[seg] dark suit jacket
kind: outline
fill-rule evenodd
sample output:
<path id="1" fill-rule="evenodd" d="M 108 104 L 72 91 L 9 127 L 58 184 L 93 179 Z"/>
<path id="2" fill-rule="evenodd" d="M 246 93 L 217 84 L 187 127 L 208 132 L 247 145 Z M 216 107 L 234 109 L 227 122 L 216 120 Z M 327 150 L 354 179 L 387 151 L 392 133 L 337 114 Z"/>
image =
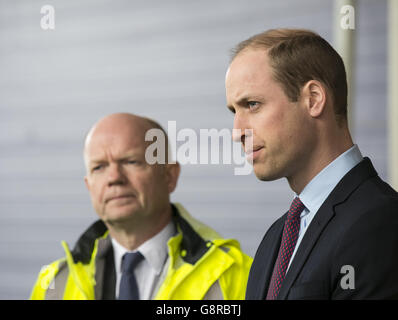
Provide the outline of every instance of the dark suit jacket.
<path id="1" fill-rule="evenodd" d="M 283 282 L 278 299 L 385 299 L 398 298 L 398 193 L 379 178 L 370 160 L 366 158 L 343 177 L 322 205 L 309 225 Z M 273 269 L 280 245 L 286 213 L 270 227 L 257 250 L 248 280 L 246 299 L 265 299 Z M 346 283 L 354 285 L 353 289 L 347 288 Z M 352 266 L 349 272 L 343 266 Z"/>

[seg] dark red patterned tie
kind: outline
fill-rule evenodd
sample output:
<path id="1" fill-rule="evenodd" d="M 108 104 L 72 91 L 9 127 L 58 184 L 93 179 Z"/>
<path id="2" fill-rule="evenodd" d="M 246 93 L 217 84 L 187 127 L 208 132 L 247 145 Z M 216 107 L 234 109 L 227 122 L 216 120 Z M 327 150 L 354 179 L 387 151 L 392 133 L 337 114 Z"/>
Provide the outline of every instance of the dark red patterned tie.
<path id="1" fill-rule="evenodd" d="M 275 300 L 277 297 L 283 281 L 285 277 L 286 271 L 297 241 L 300 227 L 300 215 L 305 206 L 297 196 L 293 201 L 290 208 L 286 218 L 280 247 L 277 259 L 275 263 L 273 272 L 268 290 L 266 300 Z"/>

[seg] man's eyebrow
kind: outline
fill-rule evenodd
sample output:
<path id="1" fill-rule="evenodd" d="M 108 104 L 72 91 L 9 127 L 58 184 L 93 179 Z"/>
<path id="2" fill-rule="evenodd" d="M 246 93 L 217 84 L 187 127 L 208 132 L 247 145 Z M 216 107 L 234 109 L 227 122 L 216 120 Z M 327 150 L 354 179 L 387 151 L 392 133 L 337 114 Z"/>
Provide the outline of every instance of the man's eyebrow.
<path id="1" fill-rule="evenodd" d="M 247 96 L 244 96 L 240 98 L 239 99 L 235 104 L 239 106 L 246 105 L 247 102 L 251 100 L 251 98 Z M 229 104 L 228 106 L 227 104 L 227 108 L 233 113 L 235 113 L 235 107 L 233 107 L 233 106 Z"/>
<path id="2" fill-rule="evenodd" d="M 124 161 L 129 159 L 132 158 L 140 156 L 140 153 L 136 150 L 132 150 L 116 158 L 116 161 Z M 94 163 L 92 164 L 99 163 L 104 163 L 108 161 L 108 159 L 107 158 L 97 157 L 98 158 L 93 158 L 89 160 L 89 163 Z"/>
<path id="3" fill-rule="evenodd" d="M 97 159 L 90 159 L 88 162 L 90 165 L 95 164 L 103 163 L 107 161 L 106 160 L 99 158 L 95 158 Z"/>

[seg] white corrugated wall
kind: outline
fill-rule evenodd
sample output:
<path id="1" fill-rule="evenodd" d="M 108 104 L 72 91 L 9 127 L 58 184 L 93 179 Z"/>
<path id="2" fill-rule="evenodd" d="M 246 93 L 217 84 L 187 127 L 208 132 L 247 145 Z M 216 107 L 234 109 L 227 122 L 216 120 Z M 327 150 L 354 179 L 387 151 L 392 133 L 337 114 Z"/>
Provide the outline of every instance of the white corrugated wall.
<path id="1" fill-rule="evenodd" d="M 202 128 L 231 128 L 233 118 L 225 106 L 224 79 L 229 59 L 229 50 L 240 41 L 256 33 L 275 27 L 297 27 L 313 29 L 330 41 L 332 37 L 333 1 L 304 0 L 274 1 L 255 0 L 185 1 L 167 1 L 53 0 L 41 1 L 19 0 L 0 0 L 0 299 L 23 299 L 28 297 L 35 278 L 41 266 L 61 256 L 61 238 L 73 246 L 81 232 L 96 218 L 83 182 L 84 169 L 81 152 L 85 133 L 96 120 L 109 113 L 124 111 L 152 117 L 166 127 L 168 120 L 177 121 L 177 129 L 192 128 L 198 132 Z M 178 187 L 172 198 L 181 203 L 196 217 L 211 225 L 225 236 L 237 238 L 246 252 L 253 255 L 263 235 L 272 222 L 287 210 L 292 194 L 285 180 L 266 183 L 257 181 L 254 176 L 234 176 L 233 165 L 188 165 L 183 167 Z M 355 136 L 364 155 L 370 156 L 382 177 L 387 179 L 386 106 L 386 1 L 359 0 L 357 10 L 357 37 L 355 111 Z M 40 28 L 40 8 L 47 3 L 55 7 L 55 31 L 45 31 Z"/>

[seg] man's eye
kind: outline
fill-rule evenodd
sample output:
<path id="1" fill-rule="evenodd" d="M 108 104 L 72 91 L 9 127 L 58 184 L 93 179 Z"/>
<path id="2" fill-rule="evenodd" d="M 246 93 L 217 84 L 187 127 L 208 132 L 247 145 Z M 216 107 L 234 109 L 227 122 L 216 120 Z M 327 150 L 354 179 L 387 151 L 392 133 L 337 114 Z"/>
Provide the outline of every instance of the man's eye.
<path id="1" fill-rule="evenodd" d="M 102 169 L 103 167 L 103 165 L 99 165 L 92 168 L 93 173 L 94 171 L 98 171 Z"/>
<path id="2" fill-rule="evenodd" d="M 258 108 L 259 104 L 258 102 L 254 101 L 248 101 L 247 104 L 250 109 L 254 109 Z"/>

